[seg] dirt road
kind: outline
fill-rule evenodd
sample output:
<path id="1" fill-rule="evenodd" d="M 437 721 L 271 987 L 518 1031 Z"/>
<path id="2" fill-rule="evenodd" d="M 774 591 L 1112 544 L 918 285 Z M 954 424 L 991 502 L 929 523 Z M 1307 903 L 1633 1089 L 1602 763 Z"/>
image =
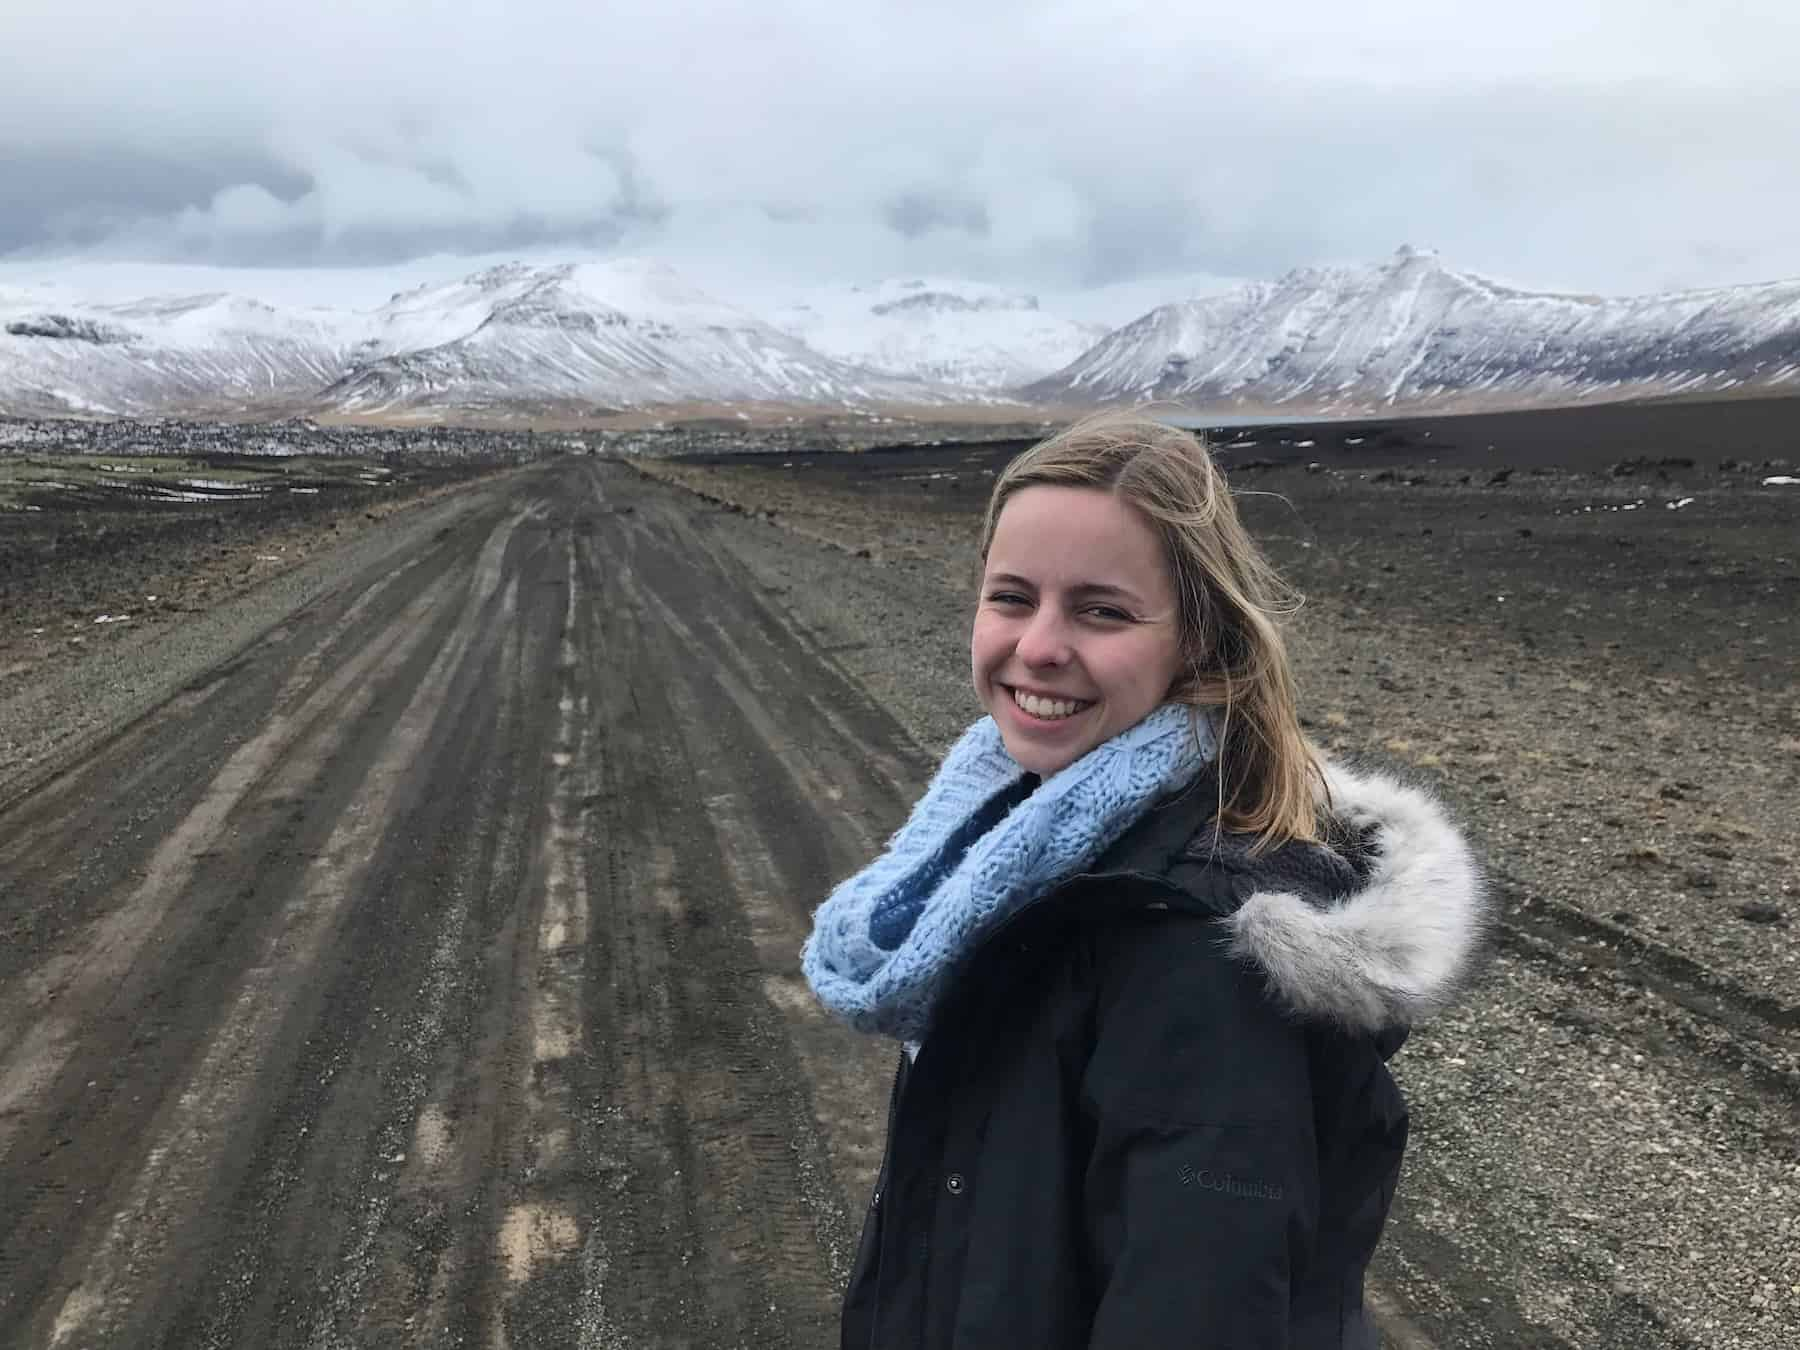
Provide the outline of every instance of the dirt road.
<path id="1" fill-rule="evenodd" d="M 614 462 L 566 459 L 475 486 L 322 556 L 342 574 L 281 592 L 252 646 L 0 813 L 0 1346 L 430 1345 L 824 1346 L 880 1143 L 888 1054 L 826 1022 L 798 980 L 796 956 L 813 904 L 896 826 L 943 746 L 971 716 L 964 626 L 971 546 L 992 457 L 948 450 L 891 457 L 643 467 L 686 491 Z M 1270 470 L 1243 499 L 1259 535 L 1316 600 L 1297 630 L 1314 733 L 1335 752 L 1384 754 L 1441 786 L 1494 866 L 1506 912 L 1501 953 L 1477 998 L 1416 1036 L 1396 1063 L 1413 1105 L 1414 1146 L 1373 1289 L 1394 1347 L 1786 1350 L 1800 1325 L 1800 1085 L 1790 801 L 1800 779 L 1791 501 L 1733 479 L 1693 485 L 1567 478 L 1470 485 L 1442 466 L 1414 479 Z"/>
<path id="2" fill-rule="evenodd" d="M 812 905 L 895 825 L 926 766 L 892 721 L 745 582 L 686 500 L 615 465 L 572 459 L 473 490 L 461 516 L 296 614 L 243 654 L 0 815 L 0 1345 L 14 1346 L 825 1345 L 882 1129 L 888 1054 L 826 1022 L 799 981 L 796 958 Z"/>

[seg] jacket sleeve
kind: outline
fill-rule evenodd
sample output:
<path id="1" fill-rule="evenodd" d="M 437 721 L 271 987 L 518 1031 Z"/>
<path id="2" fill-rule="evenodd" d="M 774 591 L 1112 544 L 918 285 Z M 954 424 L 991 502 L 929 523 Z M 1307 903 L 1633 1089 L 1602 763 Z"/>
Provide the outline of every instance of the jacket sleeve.
<path id="1" fill-rule="evenodd" d="M 1093 1050 L 1083 1076 L 1082 1103 L 1092 1131 L 1083 1198 L 1095 1298 L 1090 1350 L 1189 1346 L 1260 1350 L 1287 1347 L 1290 1279 L 1303 1267 L 1313 1242 L 1318 1208 L 1317 1159 L 1306 1036 L 1266 995 L 1258 972 L 1225 955 L 1216 923 L 1190 915 L 1133 923 L 1105 939 L 1098 954 Z"/>

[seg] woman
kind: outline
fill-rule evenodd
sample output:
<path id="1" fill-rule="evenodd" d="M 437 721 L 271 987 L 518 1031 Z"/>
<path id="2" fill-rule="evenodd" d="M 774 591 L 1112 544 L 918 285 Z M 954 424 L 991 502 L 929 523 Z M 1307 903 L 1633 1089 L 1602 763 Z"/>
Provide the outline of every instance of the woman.
<path id="1" fill-rule="evenodd" d="M 819 910 L 803 961 L 818 997 L 855 1027 L 904 1044 L 889 1113 L 888 1144 L 843 1311 L 844 1346 L 970 1350 L 1009 1347 L 1374 1347 L 1361 1285 L 1395 1188 L 1407 1131 L 1407 1109 L 1385 1065 L 1412 1026 L 1466 984 L 1488 922 L 1479 871 L 1453 826 L 1419 789 L 1323 763 L 1301 735 L 1284 645 L 1275 623 L 1279 581 L 1241 526 L 1222 478 L 1195 437 L 1142 418 L 1103 414 L 1027 450 L 997 479 L 985 520 L 971 649 L 974 686 L 987 712 L 953 747 L 909 819 L 874 863 L 841 884 Z"/>

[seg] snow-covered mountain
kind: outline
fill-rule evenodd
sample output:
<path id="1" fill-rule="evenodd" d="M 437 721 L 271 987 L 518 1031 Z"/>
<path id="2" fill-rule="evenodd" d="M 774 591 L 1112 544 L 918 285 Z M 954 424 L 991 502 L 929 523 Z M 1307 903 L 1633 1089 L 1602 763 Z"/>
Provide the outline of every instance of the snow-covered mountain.
<path id="1" fill-rule="evenodd" d="M 1207 298 L 1162 306 L 1111 334 L 1067 367 L 1019 391 L 1026 398 L 1064 405 L 1163 400 L 1178 404 L 1358 413 L 1407 406 L 1512 406 L 1757 387 L 1800 392 L 1800 281 L 1621 299 L 1526 292 L 1446 268 L 1430 253 L 1403 247 L 1386 265 L 1365 268 L 1308 268 Z"/>
<path id="2" fill-rule="evenodd" d="M 623 260 L 617 263 L 498 267 L 449 286 L 429 287 L 397 297 L 376 314 L 376 328 L 354 369 L 320 393 L 322 402 L 336 411 L 362 413 L 585 410 L 679 403 L 934 404 L 953 401 L 945 391 L 919 382 L 885 376 L 825 357 L 765 322 L 705 295 L 664 264 Z"/>
<path id="3" fill-rule="evenodd" d="M 1105 325 L 1078 322 L 1041 310 L 1037 297 L 976 282 L 913 279 L 889 281 L 875 286 L 821 291 L 773 313 L 771 323 L 833 358 L 897 375 L 942 382 L 959 388 L 996 391 L 1038 379 L 1071 363 L 1109 331 Z"/>
<path id="4" fill-rule="evenodd" d="M 1800 393 L 1800 281 L 1627 299 L 1529 293 L 1446 268 L 1430 255 L 1405 248 L 1381 267 L 1314 269 L 1155 309 L 1109 334 L 1041 310 L 1033 298 L 970 282 L 907 281 L 814 295 L 761 316 L 700 291 L 666 264 L 637 260 L 490 267 L 459 280 L 410 289 L 369 310 L 281 307 L 227 293 L 97 303 L 52 286 L 0 289 L 0 413 L 123 416 L 312 414 L 445 419 L 591 415 L 608 409 L 760 403 L 821 407 L 1000 405 L 1015 397 L 1063 407 L 1154 399 L 1192 407 L 1305 413 L 1558 404 L 1649 394 L 1765 390 Z"/>
<path id="5" fill-rule="evenodd" d="M 692 287 L 666 264 L 621 259 L 608 263 L 494 267 L 453 283 L 403 292 L 373 311 L 281 310 L 253 301 L 219 295 L 89 306 L 52 304 L 25 293 L 0 294 L 0 412 L 142 415 L 296 412 L 408 416 L 575 414 L 662 404 L 783 403 L 863 406 L 965 402 L 969 395 L 934 384 L 875 372 L 822 355 L 791 336 Z"/>
<path id="6" fill-rule="evenodd" d="M 302 402 L 342 372 L 361 336 L 359 324 L 331 311 L 279 310 L 256 301 L 224 294 L 147 299 L 128 303 L 89 305 L 17 291 L 0 292 L 0 411 L 22 414 L 157 415 L 172 412 L 210 413 L 282 408 Z"/>

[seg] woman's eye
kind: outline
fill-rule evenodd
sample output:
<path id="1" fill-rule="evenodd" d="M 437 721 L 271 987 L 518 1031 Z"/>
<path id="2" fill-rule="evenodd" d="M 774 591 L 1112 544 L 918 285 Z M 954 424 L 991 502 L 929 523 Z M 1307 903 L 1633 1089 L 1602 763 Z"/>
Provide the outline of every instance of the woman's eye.
<path id="1" fill-rule="evenodd" d="M 1024 597 L 1015 593 L 993 593 L 988 598 L 991 603 L 1006 605 L 1021 604 L 1027 603 Z"/>
<path id="2" fill-rule="evenodd" d="M 1095 606 L 1090 608 L 1089 613 L 1105 619 L 1116 621 L 1127 621 L 1132 617 L 1123 611 L 1111 606 Z"/>

